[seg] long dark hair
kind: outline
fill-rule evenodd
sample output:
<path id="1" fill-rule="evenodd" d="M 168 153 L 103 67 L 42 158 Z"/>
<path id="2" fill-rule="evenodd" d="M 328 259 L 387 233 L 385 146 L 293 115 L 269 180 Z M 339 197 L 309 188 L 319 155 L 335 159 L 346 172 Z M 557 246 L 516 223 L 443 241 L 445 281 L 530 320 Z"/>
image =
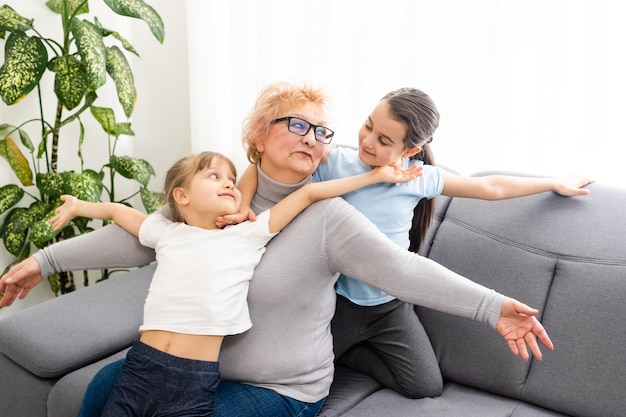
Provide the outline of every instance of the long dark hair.
<path id="1" fill-rule="evenodd" d="M 380 101 L 386 101 L 394 119 L 404 124 L 407 132 L 403 142 L 407 150 L 418 146 L 422 148 L 421 152 L 412 156 L 411 159 L 419 159 L 426 165 L 435 165 L 434 156 L 429 144 L 439 123 L 439 113 L 434 103 L 430 97 L 419 89 L 411 88 L 403 88 L 393 91 L 384 96 Z M 419 201 L 414 210 L 413 224 L 409 235 L 411 242 L 409 250 L 417 252 L 431 223 L 434 213 L 434 199 L 424 199 Z"/>

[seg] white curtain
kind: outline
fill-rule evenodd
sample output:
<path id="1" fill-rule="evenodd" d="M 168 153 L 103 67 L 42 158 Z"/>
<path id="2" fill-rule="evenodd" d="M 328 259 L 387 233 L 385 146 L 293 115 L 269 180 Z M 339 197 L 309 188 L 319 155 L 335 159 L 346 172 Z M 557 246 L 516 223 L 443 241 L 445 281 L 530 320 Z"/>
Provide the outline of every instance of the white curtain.
<path id="1" fill-rule="evenodd" d="M 494 169 L 549 175 L 579 173 L 592 174 L 600 181 L 626 186 L 619 170 L 625 136 L 623 122 L 626 111 L 626 6 L 618 0 L 417 0 L 188 0 L 188 19 L 192 128 L 192 150 L 215 149 L 232 156 L 240 167 L 246 164 L 240 141 L 241 122 L 249 110 L 260 87 L 276 80 L 303 81 L 325 88 L 334 99 L 333 117 L 337 143 L 356 144 L 358 129 L 378 100 L 388 91 L 405 86 L 419 87 L 433 98 L 443 116 L 432 146 L 438 162 L 465 174 Z"/>

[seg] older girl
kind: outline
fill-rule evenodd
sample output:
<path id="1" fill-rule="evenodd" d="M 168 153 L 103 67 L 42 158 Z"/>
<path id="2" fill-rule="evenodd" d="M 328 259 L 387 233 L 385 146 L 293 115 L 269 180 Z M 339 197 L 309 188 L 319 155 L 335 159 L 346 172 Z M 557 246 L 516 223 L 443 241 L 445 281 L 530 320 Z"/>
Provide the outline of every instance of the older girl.
<path id="1" fill-rule="evenodd" d="M 590 192 L 582 187 L 591 182 L 590 178 L 571 176 L 556 178 L 535 178 L 508 176 L 463 177 L 435 167 L 429 144 L 439 123 L 439 113 L 430 97 L 418 89 L 403 88 L 386 94 L 375 107 L 360 129 L 358 149 L 336 148 L 314 174 L 315 181 L 324 181 L 368 172 L 377 167 L 391 165 L 400 168 L 424 165 L 423 175 L 411 182 L 396 186 L 382 184 L 353 191 L 343 197 L 360 211 L 394 242 L 404 248 L 409 248 L 409 233 L 413 221 L 415 225 L 412 250 L 416 251 L 432 218 L 432 198 L 438 195 L 496 200 L 519 197 L 549 191 L 553 191 L 566 196 L 586 195 Z M 423 330 L 412 306 L 397 299 L 392 295 L 363 281 L 342 274 L 337 283 L 337 308 L 332 324 L 335 354 L 339 357 L 338 361 L 373 376 L 384 385 L 412 398 L 438 395 L 444 387 L 440 373 L 427 363 L 433 363 L 434 351 L 423 343 Z"/>

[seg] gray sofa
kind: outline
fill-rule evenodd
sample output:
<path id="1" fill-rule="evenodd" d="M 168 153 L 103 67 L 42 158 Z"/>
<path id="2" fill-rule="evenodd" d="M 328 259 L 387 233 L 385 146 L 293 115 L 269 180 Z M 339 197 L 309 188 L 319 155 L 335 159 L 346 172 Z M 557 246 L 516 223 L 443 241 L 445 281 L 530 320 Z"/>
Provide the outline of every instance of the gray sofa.
<path id="1" fill-rule="evenodd" d="M 518 199 L 494 202 L 440 197 L 437 201 L 437 217 L 420 252 L 465 276 L 540 309 L 541 319 L 556 346 L 554 352 L 545 352 L 544 361 L 524 361 L 512 355 L 498 334 L 486 325 L 421 308 L 415 308 L 434 346 L 445 381 L 443 394 L 437 398 L 407 399 L 388 389 L 383 389 L 371 378 L 345 367 L 338 367 L 330 396 L 320 414 L 325 417 L 340 416 L 364 417 L 396 416 L 529 417 L 566 416 L 611 417 L 626 416 L 626 203 L 626 189 L 592 183 L 590 197 L 567 198 L 549 193 Z M 8 417 L 69 417 L 75 414 L 87 383 L 101 366 L 124 355 L 126 349 L 136 337 L 142 314 L 142 304 L 154 267 L 148 266 L 17 313 L 0 321 L 0 415 Z"/>

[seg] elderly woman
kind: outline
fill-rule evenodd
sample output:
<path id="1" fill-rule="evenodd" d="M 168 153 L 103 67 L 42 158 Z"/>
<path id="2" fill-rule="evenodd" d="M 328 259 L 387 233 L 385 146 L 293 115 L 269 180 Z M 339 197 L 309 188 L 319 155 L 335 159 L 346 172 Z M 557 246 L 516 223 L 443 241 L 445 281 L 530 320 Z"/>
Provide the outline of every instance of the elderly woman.
<path id="1" fill-rule="evenodd" d="M 334 286 L 340 272 L 379 288 L 401 300 L 488 323 L 503 336 L 513 353 L 528 358 L 528 347 L 536 357 L 541 358 L 537 335 L 546 347 L 553 348 L 548 335 L 535 317 L 537 310 L 476 284 L 432 261 L 405 250 L 392 242 L 361 214 L 341 198 L 334 198 L 313 204 L 296 218 L 271 242 L 256 269 L 249 288 L 248 301 L 253 327 L 245 333 L 225 338 L 220 357 L 220 370 L 224 380 L 218 390 L 215 416 L 315 416 L 323 404 L 333 379 L 334 359 L 330 323 L 334 313 L 336 296 Z M 258 166 L 258 188 L 250 206 L 256 213 L 265 210 L 311 180 L 311 176 L 328 149 L 333 133 L 326 126 L 327 97 L 318 89 L 286 83 L 276 83 L 263 89 L 244 125 L 244 140 L 249 160 Z M 9 305 L 18 297 L 22 298 L 48 274 L 59 271 L 142 265 L 154 260 L 154 251 L 140 246 L 136 238 L 114 225 L 46 248 L 16 266 L 0 280 L 0 289 L 7 289 L 0 305 Z M 100 371 L 89 386 L 80 414 L 84 416 L 98 416 L 121 366 L 118 361 Z"/>

